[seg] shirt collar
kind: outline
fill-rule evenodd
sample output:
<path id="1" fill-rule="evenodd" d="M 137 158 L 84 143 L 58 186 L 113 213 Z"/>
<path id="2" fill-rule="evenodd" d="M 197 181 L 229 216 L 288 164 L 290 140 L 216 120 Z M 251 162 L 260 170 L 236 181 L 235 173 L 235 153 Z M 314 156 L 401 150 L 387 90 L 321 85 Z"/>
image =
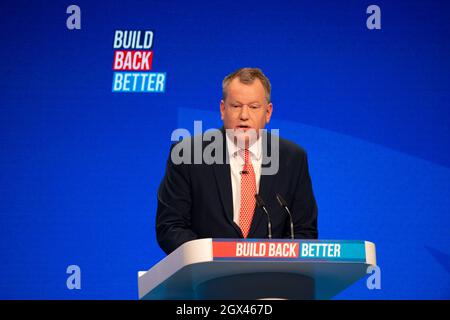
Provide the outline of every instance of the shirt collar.
<path id="1" fill-rule="evenodd" d="M 261 156 L 262 140 L 260 135 L 257 140 L 249 147 L 249 151 L 252 157 L 256 160 L 260 160 Z M 240 149 L 234 142 L 231 137 L 227 134 L 225 134 L 226 138 L 228 152 L 230 156 L 236 157 L 239 153 Z"/>

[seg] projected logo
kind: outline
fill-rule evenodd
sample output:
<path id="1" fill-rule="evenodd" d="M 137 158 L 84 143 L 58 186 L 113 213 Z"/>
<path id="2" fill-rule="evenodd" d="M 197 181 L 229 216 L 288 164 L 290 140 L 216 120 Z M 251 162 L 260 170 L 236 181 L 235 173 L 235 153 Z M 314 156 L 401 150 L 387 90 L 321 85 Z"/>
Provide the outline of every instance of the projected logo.
<path id="1" fill-rule="evenodd" d="M 165 91 L 166 73 L 162 72 L 151 72 L 153 59 L 153 46 L 154 32 L 150 30 L 116 30 L 114 36 L 114 41 L 113 46 L 114 50 L 113 69 L 114 70 L 112 88 L 112 92 L 131 92 L 135 93 L 148 92 L 153 92 L 160 93 Z"/>

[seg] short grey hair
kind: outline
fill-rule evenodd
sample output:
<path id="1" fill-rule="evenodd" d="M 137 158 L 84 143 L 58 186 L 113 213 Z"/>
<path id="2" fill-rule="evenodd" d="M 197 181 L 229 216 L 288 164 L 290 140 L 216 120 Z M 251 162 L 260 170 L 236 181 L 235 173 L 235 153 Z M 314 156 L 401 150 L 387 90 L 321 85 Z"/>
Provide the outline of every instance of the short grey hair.
<path id="1" fill-rule="evenodd" d="M 252 84 L 256 78 L 260 80 L 264 88 L 266 95 L 266 99 L 268 103 L 270 103 L 271 87 L 270 81 L 264 74 L 261 69 L 257 68 L 251 68 L 248 67 L 239 69 L 232 73 L 228 75 L 223 79 L 222 86 L 222 98 L 225 102 L 227 95 L 227 91 L 229 83 L 234 79 L 238 78 L 241 83 L 246 84 Z"/>

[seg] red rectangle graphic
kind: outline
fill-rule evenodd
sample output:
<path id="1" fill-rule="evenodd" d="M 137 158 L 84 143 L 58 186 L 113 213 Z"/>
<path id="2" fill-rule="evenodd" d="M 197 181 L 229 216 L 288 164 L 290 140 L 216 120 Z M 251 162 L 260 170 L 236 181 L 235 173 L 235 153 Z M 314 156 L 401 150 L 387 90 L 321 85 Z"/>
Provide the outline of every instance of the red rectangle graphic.
<path id="1" fill-rule="evenodd" d="M 116 50 L 114 53 L 113 70 L 142 71 L 147 71 L 151 70 L 152 66 L 153 55 L 153 51 L 143 50 Z"/>
<path id="2" fill-rule="evenodd" d="M 299 258 L 299 243 L 295 242 L 222 242 L 215 242 L 213 244 L 213 254 L 214 258 Z"/>

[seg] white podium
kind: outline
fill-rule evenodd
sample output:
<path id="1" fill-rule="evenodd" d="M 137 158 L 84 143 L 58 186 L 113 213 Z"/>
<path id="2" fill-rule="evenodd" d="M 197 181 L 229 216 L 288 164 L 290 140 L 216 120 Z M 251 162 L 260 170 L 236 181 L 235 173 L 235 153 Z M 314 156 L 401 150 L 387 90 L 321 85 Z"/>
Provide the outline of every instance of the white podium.
<path id="1" fill-rule="evenodd" d="M 332 240 L 240 239 L 208 239 L 195 240 L 185 243 L 150 269 L 138 273 L 139 299 L 216 299 L 220 300 L 237 299 L 329 299 L 366 275 L 367 266 L 376 266 L 375 244 L 367 241 Z"/>

